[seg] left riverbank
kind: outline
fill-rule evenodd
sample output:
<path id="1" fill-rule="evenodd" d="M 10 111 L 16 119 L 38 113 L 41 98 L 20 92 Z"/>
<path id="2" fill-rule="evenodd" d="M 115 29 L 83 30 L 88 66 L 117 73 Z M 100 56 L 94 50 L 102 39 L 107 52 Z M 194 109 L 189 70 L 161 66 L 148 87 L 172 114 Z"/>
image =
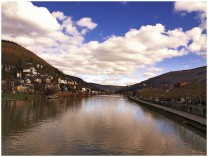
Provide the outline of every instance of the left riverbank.
<path id="1" fill-rule="evenodd" d="M 2 93 L 1 97 L 3 101 L 4 100 L 25 100 L 39 98 L 43 98 L 44 96 L 40 94 L 36 94 L 22 93 Z"/>
<path id="2" fill-rule="evenodd" d="M 24 93 L 2 93 L 2 100 L 25 100 L 34 99 L 41 98 L 45 98 L 45 95 L 43 94 L 36 94 L 32 93 L 34 94 Z M 74 92 L 76 93 L 70 92 L 59 92 L 58 95 L 58 97 L 64 97 L 64 98 L 68 97 L 72 98 L 79 97 L 87 97 L 95 95 L 96 95 L 98 94 L 86 93 Z"/>

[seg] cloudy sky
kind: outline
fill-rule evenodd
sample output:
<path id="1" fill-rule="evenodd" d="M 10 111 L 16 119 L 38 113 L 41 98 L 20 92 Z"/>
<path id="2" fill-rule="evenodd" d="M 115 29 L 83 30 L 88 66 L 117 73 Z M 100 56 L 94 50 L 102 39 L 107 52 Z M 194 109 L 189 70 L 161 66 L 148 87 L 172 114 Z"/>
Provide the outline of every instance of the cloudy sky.
<path id="1" fill-rule="evenodd" d="M 121 85 L 130 85 L 160 74 L 171 71 L 187 69 L 203 66 L 207 64 L 206 57 L 207 46 L 206 42 L 207 38 L 207 30 L 206 26 L 207 14 L 206 1 L 184 2 L 176 1 L 178 2 L 24 2 L 6 1 L 2 3 L 1 13 L 2 11 L 2 39 L 13 41 L 32 51 L 54 66 L 67 74 L 77 76 L 88 82 L 93 82 L 102 84 Z"/>

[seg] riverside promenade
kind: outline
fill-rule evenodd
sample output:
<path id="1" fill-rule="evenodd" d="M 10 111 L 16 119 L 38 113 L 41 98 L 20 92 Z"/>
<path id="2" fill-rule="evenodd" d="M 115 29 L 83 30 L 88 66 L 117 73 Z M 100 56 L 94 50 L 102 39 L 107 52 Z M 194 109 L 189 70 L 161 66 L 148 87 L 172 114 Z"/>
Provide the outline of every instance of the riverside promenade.
<path id="1" fill-rule="evenodd" d="M 135 101 L 140 102 L 140 103 L 148 105 L 159 109 L 164 110 L 177 115 L 182 117 L 193 121 L 206 126 L 207 125 L 206 120 L 206 118 L 192 114 L 185 112 L 181 111 L 171 108 L 163 106 L 153 103 L 145 101 L 132 97 L 129 98 Z"/>

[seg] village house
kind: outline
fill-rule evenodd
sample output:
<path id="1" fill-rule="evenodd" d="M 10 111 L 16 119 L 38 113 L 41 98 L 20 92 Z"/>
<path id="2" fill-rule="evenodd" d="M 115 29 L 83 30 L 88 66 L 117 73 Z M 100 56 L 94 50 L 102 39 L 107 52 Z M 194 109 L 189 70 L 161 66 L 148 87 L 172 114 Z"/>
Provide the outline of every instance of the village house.
<path id="1" fill-rule="evenodd" d="M 181 98 L 180 102 L 181 104 L 186 103 L 186 99 L 182 97 Z"/>
<path id="2" fill-rule="evenodd" d="M 39 68 L 40 68 L 40 64 L 37 64 L 36 67 Z"/>
<path id="3" fill-rule="evenodd" d="M 81 88 L 81 92 L 86 92 L 86 88 Z"/>
<path id="4" fill-rule="evenodd" d="M 31 84 L 31 80 L 29 78 L 25 78 L 25 83 L 27 84 Z"/>
<path id="5" fill-rule="evenodd" d="M 48 77 L 45 79 L 45 81 L 47 84 L 51 83 L 52 79 Z"/>
<path id="6" fill-rule="evenodd" d="M 68 81 L 68 84 L 72 85 L 73 83 L 73 81 Z"/>
<path id="7" fill-rule="evenodd" d="M 23 69 L 23 72 L 26 73 L 30 73 L 30 69 Z"/>
<path id="8" fill-rule="evenodd" d="M 24 74 L 25 73 L 29 73 L 35 75 L 37 75 L 37 70 L 33 67 L 25 69 L 23 69 Z"/>
<path id="9" fill-rule="evenodd" d="M 22 73 L 21 72 L 17 72 L 16 74 L 17 78 L 21 78 L 22 77 Z"/>
<path id="10" fill-rule="evenodd" d="M 34 82 L 40 83 L 39 84 L 42 82 L 41 78 L 36 78 L 35 77 Z"/>
<path id="11" fill-rule="evenodd" d="M 68 81 L 68 84 L 73 85 L 77 85 L 77 82 L 75 81 Z"/>
<path id="12" fill-rule="evenodd" d="M 37 75 L 37 70 L 33 67 L 30 69 L 32 74 L 35 75 Z"/>
<path id="13" fill-rule="evenodd" d="M 67 80 L 61 80 L 61 84 L 67 84 Z"/>
<path id="14" fill-rule="evenodd" d="M 98 94 L 98 91 L 92 91 L 92 94 Z"/>
<path id="15" fill-rule="evenodd" d="M 61 84 L 62 81 L 61 78 L 58 78 L 58 84 Z"/>
<path id="16" fill-rule="evenodd" d="M 183 86 L 190 84 L 190 82 L 179 82 L 174 85 L 175 88 Z"/>
<path id="17" fill-rule="evenodd" d="M 15 90 L 18 92 L 26 92 L 26 87 L 22 85 L 19 85 L 15 87 Z"/>
<path id="18" fill-rule="evenodd" d="M 180 86 L 184 86 L 190 84 L 190 82 L 182 82 L 181 81 Z"/>

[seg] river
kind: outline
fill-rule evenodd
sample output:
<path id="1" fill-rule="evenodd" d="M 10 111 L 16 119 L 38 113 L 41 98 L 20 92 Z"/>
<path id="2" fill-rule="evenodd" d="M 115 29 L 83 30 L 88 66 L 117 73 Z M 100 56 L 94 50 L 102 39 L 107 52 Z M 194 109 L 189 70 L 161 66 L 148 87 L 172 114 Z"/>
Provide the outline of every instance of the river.
<path id="1" fill-rule="evenodd" d="M 61 98 L 54 100 L 40 100 L 42 99 L 24 101 L 20 100 L 14 101 L 2 101 L 2 155 L 206 155 L 206 138 L 195 131 L 180 124 L 156 112 L 123 97 L 113 96 L 96 96 L 85 98 Z"/>

